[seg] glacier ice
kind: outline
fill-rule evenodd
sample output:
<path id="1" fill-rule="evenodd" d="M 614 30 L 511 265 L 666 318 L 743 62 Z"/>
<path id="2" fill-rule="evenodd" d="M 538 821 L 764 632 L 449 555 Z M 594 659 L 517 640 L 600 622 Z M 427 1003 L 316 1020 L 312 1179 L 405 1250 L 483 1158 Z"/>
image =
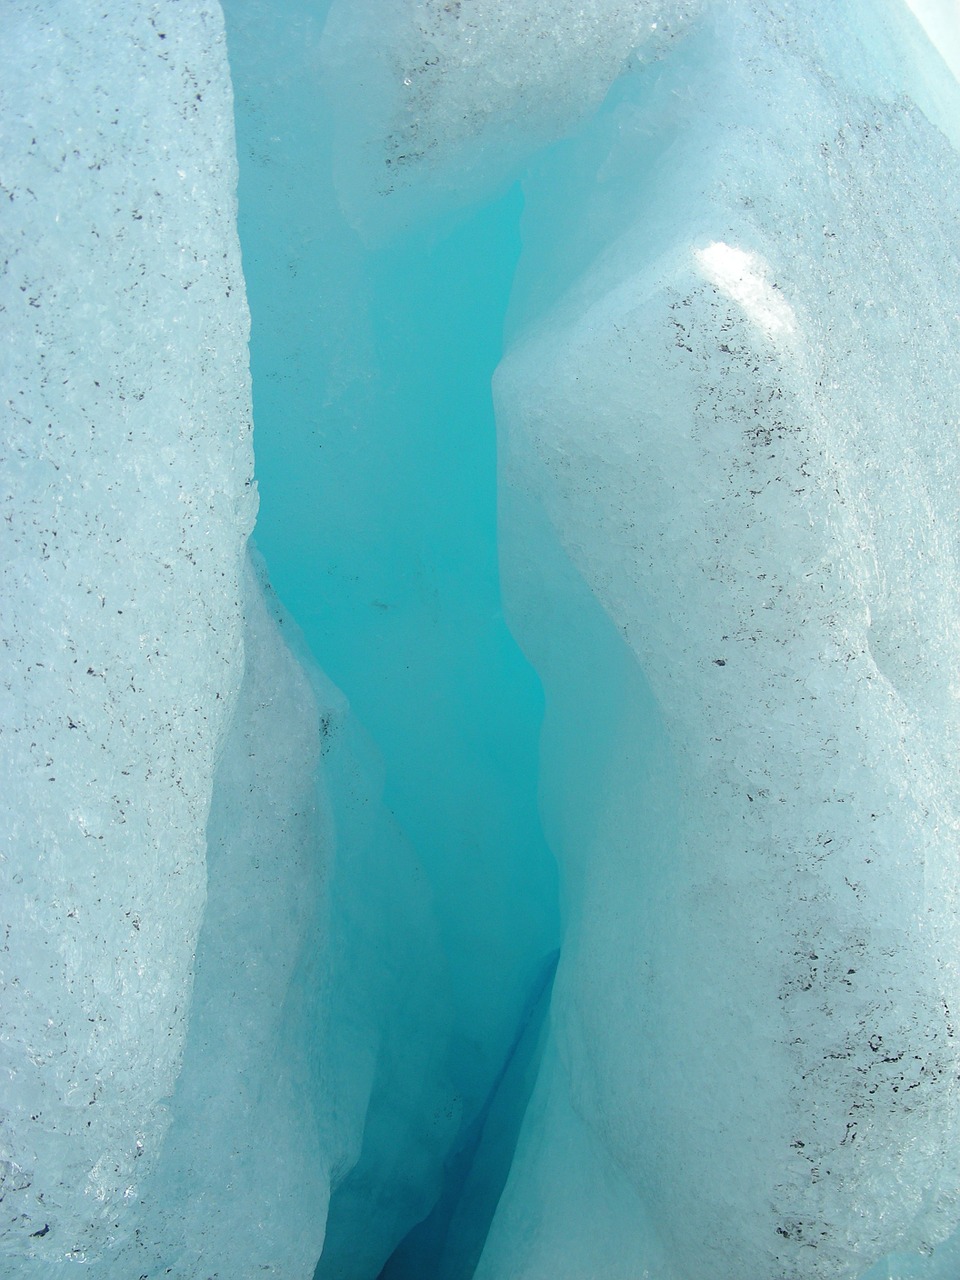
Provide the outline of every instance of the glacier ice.
<path id="1" fill-rule="evenodd" d="M 588 1147 L 620 1187 L 622 1217 L 606 1234 L 634 1243 L 641 1208 L 652 1216 L 651 1252 L 664 1246 L 680 1276 L 853 1276 L 891 1248 L 930 1248 L 957 1219 L 956 715 L 957 321 L 957 186 L 956 152 L 907 96 L 920 76 L 900 14 L 856 7 L 824 28 L 815 5 L 725 6 L 722 24 L 694 33 L 655 79 L 627 87 L 588 143 L 598 178 L 567 195 L 571 240 L 606 216 L 615 232 L 594 264 L 519 329 L 497 377 L 505 562 L 512 614 L 547 687 L 547 730 L 569 743 L 573 725 L 548 710 L 556 686 L 578 681 L 581 704 L 604 682 L 618 712 L 574 778 L 566 746 L 546 749 L 547 808 L 557 805 L 553 841 L 575 886 L 552 1013 L 558 1060 L 537 1153 L 518 1161 L 480 1275 L 561 1273 L 571 1222 L 544 1225 L 541 1186 L 572 1111 Z M 570 594 L 561 561 L 578 574 L 608 621 L 571 656 L 547 605 Z M 528 238 L 536 245 L 555 224 L 556 166 L 576 163 L 565 153 L 530 186 Z M 672 113 L 670 142 L 644 190 L 622 189 L 665 109 Z M 585 1223 L 605 1190 L 585 1187 L 571 1171 Z M 676 88 L 697 76 L 704 95 L 682 102 Z M 569 808 L 587 812 L 572 839 Z"/>
<path id="2" fill-rule="evenodd" d="M 947 0 L 548 0 L 235 0 L 86 5 L 9 3 L 0 74 L 5 313 L 0 741 L 3 763 L 0 1270 L 12 1276 L 279 1276 L 295 1280 L 587 1280 L 956 1280 L 960 1263 L 960 1110 L 957 761 L 960 106 L 957 9 Z"/>
<path id="3" fill-rule="evenodd" d="M 5 5 L 0 87 L 4 202 L 4 358 L 2 629 L 4 672 L 2 713 L 4 968 L 2 1071 L 3 1269 L 10 1275 L 14 1258 L 85 1260 L 110 1241 L 141 1174 L 157 1157 L 167 1123 L 165 1103 L 178 1074 L 187 1022 L 193 956 L 204 906 L 204 834 L 215 763 L 237 695 L 242 665 L 241 569 L 244 543 L 254 520 L 246 309 L 236 229 L 232 107 L 221 16 L 214 6 L 128 6 L 105 14 L 82 6 Z"/>
<path id="4" fill-rule="evenodd" d="M 329 876 L 332 840 L 328 797 L 314 785 L 321 743 L 318 698 L 284 641 L 250 561 L 244 571 L 244 674 L 231 723 L 216 768 L 207 829 L 207 903 L 197 944 L 190 1019 L 179 1080 L 169 1102 L 170 1127 L 158 1159 L 138 1182 L 126 1229 L 94 1267 L 95 1273 L 120 1279 L 134 1275 L 197 1277 L 215 1260 L 221 1274 L 307 1274 L 321 1248 L 336 1132 L 319 1106 L 322 1095 L 310 1049 L 327 1003 L 324 976 L 315 963 L 329 929 L 322 881 Z M 295 1234 L 288 1231 L 290 1202 L 300 1205 L 303 1227 Z M 282 740 L 292 747 L 289 756 L 275 749 Z"/>
<path id="5" fill-rule="evenodd" d="M 701 0 L 553 0 L 537 5 L 507 5 L 498 0 L 476 0 L 468 5 L 428 0 L 418 3 L 372 0 L 333 0 L 324 30 L 321 55 L 327 91 L 336 104 L 333 164 L 343 205 L 353 225 L 373 239 L 402 220 L 414 220 L 480 194 L 598 105 L 623 67 L 636 60 L 651 61 L 682 32 L 701 6 Z"/>

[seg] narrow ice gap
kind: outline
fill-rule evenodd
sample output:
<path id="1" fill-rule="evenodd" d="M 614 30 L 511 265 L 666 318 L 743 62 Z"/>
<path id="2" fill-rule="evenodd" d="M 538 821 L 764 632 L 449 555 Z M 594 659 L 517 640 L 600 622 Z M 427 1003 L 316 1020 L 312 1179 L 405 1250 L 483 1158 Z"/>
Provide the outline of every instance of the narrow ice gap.
<path id="1" fill-rule="evenodd" d="M 477 210 L 369 250 L 345 223 L 332 184 L 329 109 L 318 96 L 313 62 L 300 51 L 285 75 L 283 39 L 315 41 L 324 23 L 317 13 L 289 14 L 278 48 L 265 53 L 256 11 L 226 7 L 236 108 L 241 246 L 252 319 L 251 360 L 260 509 L 255 537 L 276 592 L 318 665 L 342 692 L 380 759 L 383 803 L 409 847 L 434 917 L 438 951 L 432 960 L 383 940 L 387 963 L 410 966 L 402 982 L 419 982 L 418 965 L 441 965 L 451 1011 L 441 1007 L 433 1027 L 414 1022 L 398 1034 L 434 1035 L 441 1066 L 409 1122 L 429 1127 L 435 1108 L 455 1109 L 441 1136 L 409 1135 L 423 1145 L 422 1186 L 388 1186 L 390 1161 L 418 1162 L 397 1146 L 390 1095 L 411 1086 L 384 1052 L 375 1071 L 360 1163 L 332 1196 L 318 1280 L 376 1274 L 377 1216 L 383 1221 L 406 1194 L 404 1241 L 384 1231 L 386 1276 L 459 1274 L 476 1264 L 503 1183 L 536 1066 L 536 1041 L 527 1047 L 522 1069 L 510 1066 L 534 1002 L 538 1029 L 545 1016 L 559 935 L 555 862 L 544 841 L 537 810 L 538 740 L 543 705 L 539 681 L 508 630 L 501 602 L 497 548 L 497 455 L 491 379 L 502 354 L 503 330 L 519 249 L 520 192 L 515 188 Z M 345 939 L 345 964 L 364 964 L 364 954 Z M 392 927 L 401 931 L 419 926 L 399 910 Z M 477 1206 L 469 1217 L 457 1208 L 464 1193 Z M 372 857 L 369 875 L 396 874 Z M 493 1107 L 500 1127 L 484 1127 Z"/>

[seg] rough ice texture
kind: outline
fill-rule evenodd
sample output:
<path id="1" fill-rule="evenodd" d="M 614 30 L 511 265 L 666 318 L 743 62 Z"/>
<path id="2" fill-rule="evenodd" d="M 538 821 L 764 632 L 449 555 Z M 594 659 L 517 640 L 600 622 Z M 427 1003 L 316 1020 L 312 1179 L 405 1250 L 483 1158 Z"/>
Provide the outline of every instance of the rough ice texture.
<path id="1" fill-rule="evenodd" d="M 322 1247 L 329 1189 L 330 1137 L 324 1118 L 320 1076 L 326 1059 L 318 1042 L 327 999 L 324 959 L 328 934 L 325 897 L 334 847 L 329 798 L 317 785 L 322 716 L 313 688 L 285 642 L 253 566 L 248 563 L 244 590 L 245 670 L 236 709 L 217 768 L 208 828 L 208 897 L 198 944 L 192 1007 L 181 1075 L 170 1103 L 171 1125 L 158 1163 L 138 1189 L 134 1233 L 91 1270 L 94 1276 L 118 1280 L 141 1275 L 179 1278 L 261 1276 L 310 1277 Z"/>
<path id="2" fill-rule="evenodd" d="M 235 222 L 232 107 L 220 12 L 214 5 L 6 4 L 0 68 L 0 131 L 5 259 L 0 287 L 4 328 L 0 596 L 3 958 L 0 1257 L 5 1274 L 37 1274 L 45 1261 L 89 1260 L 126 1229 L 126 1210 L 159 1147 L 183 1049 L 194 953 L 205 895 L 204 836 L 216 759 L 242 671 L 240 569 L 244 543 L 254 517 L 246 311 Z"/>
<path id="3" fill-rule="evenodd" d="M 608 227 L 606 246 L 554 307 L 521 335 L 496 376 L 504 494 L 503 536 L 514 619 L 545 681 L 548 703 L 544 790 L 550 833 L 564 861 L 571 914 L 552 1014 L 565 1098 L 529 1121 L 558 1131 L 527 1134 L 480 1272 L 485 1277 L 579 1276 L 565 1243 L 577 1231 L 544 1201 L 579 1178 L 560 1127 L 571 1111 L 618 1188 L 601 1210 L 632 1250 L 646 1230 L 651 1268 L 661 1245 L 679 1274 L 741 1280 L 857 1276 L 891 1248 L 927 1250 L 958 1221 L 960 938 L 957 933 L 958 568 L 960 380 L 958 376 L 958 156 L 913 103 L 932 59 L 896 5 L 851 6 L 846 17 L 801 3 L 718 5 L 715 21 L 690 33 L 658 75 L 630 86 L 588 138 L 596 181 L 566 187 L 571 262 L 587 256 L 581 226 Z M 551 235 L 564 163 L 582 178 L 575 144 L 528 189 L 527 245 Z M 570 752 L 576 710 L 593 704 L 602 722 L 578 761 Z M 651 155 L 650 122 L 664 119 L 664 101 L 673 103 L 669 145 Z M 582 1187 L 580 1222 L 589 1231 L 603 1195 Z M 602 612 L 573 603 L 579 577 Z"/>
<path id="4" fill-rule="evenodd" d="M 400 1237 L 429 1210 L 460 1113 L 447 1062 L 452 1003 L 432 902 L 417 861 L 380 802 L 381 767 L 335 689 L 295 660 L 242 554 L 254 518 L 246 311 L 235 226 L 232 106 L 219 9 L 194 4 L 12 6 L 5 15 L 0 152 L 9 256 L 0 292 L 9 341 L 4 350 L 1 776 L 18 781 L 2 795 L 4 957 L 0 1271 L 46 1278 L 73 1261 L 98 1280 L 148 1276 L 310 1278 L 322 1248 L 331 1186 L 336 1190 L 327 1265 L 378 1271 Z"/>
<path id="5" fill-rule="evenodd" d="M 502 181 L 534 147 L 570 131 L 531 171 L 512 349 L 496 380 L 502 438 L 503 542 L 514 619 L 548 691 L 542 794 L 548 833 L 565 871 L 566 935 L 540 1079 L 478 1275 L 484 1279 L 821 1280 L 870 1274 L 955 1280 L 956 1238 L 922 1259 L 960 1218 L 957 888 L 958 463 L 958 162 L 942 134 L 958 116 L 956 92 L 895 3 L 719 0 L 698 20 L 695 6 L 335 5 L 325 59 L 334 92 L 362 65 L 370 78 L 342 95 L 341 197 L 358 227 L 377 230 Z M 217 13 L 195 5 L 8 7 L 0 79 L 4 199 L 11 246 L 0 295 L 13 344 L 5 348 L 2 777 L 17 780 L 4 802 L 3 1214 L 4 1267 L 19 1276 L 50 1276 L 73 1258 L 95 1277 L 309 1275 L 330 1213 L 321 1277 L 372 1276 L 437 1194 L 462 1107 L 450 1066 L 484 1050 L 454 1042 L 458 1017 L 425 875 L 378 800 L 377 767 L 334 691 L 307 682 L 251 579 L 246 586 L 247 662 L 242 661 L 240 554 L 252 519 L 243 297 L 233 228 L 230 106 Z M 198 974 L 180 1081 L 194 947 Z M 205 827 L 212 860 L 203 931 Z M 607 105 L 590 117 L 617 72 L 629 65 Z"/>
<path id="6" fill-rule="evenodd" d="M 401 225 L 412 217 L 434 214 L 515 175 L 521 162 L 599 105 L 613 80 L 633 56 L 654 59 L 684 27 L 702 0 L 559 0 L 533 5 L 497 0 L 333 0 L 324 35 L 323 81 L 334 112 L 338 187 L 348 218 L 364 232 L 375 234 Z"/>

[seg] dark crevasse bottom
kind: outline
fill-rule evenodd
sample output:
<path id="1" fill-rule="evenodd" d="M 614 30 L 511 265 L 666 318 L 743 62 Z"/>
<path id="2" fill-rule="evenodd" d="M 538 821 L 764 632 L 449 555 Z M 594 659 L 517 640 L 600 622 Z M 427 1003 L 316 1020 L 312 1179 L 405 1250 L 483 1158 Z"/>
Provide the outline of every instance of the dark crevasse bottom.
<path id="1" fill-rule="evenodd" d="M 421 1280 L 432 1275 L 447 1280 L 469 1280 L 480 1258 L 486 1236 L 509 1173 L 524 1112 L 531 1095 L 542 1053 L 542 1040 L 559 954 L 558 950 L 547 957 L 525 1007 L 513 1043 L 482 1108 L 445 1163 L 443 1190 L 431 1215 L 412 1229 L 390 1258 L 377 1280 Z M 322 1265 L 317 1270 L 317 1280 L 322 1280 Z"/>

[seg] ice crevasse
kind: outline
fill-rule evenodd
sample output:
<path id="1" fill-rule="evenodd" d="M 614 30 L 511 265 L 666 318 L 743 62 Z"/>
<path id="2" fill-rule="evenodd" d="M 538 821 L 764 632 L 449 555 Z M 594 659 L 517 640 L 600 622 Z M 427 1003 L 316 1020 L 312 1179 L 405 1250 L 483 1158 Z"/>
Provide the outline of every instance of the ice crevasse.
<path id="1" fill-rule="evenodd" d="M 960 1275 L 960 372 L 960 15 L 951 0 L 517 0 L 107 0 L 8 0 L 0 40 L 1 369 L 0 746 L 0 1276 L 252 1280 L 956 1280 Z"/>

